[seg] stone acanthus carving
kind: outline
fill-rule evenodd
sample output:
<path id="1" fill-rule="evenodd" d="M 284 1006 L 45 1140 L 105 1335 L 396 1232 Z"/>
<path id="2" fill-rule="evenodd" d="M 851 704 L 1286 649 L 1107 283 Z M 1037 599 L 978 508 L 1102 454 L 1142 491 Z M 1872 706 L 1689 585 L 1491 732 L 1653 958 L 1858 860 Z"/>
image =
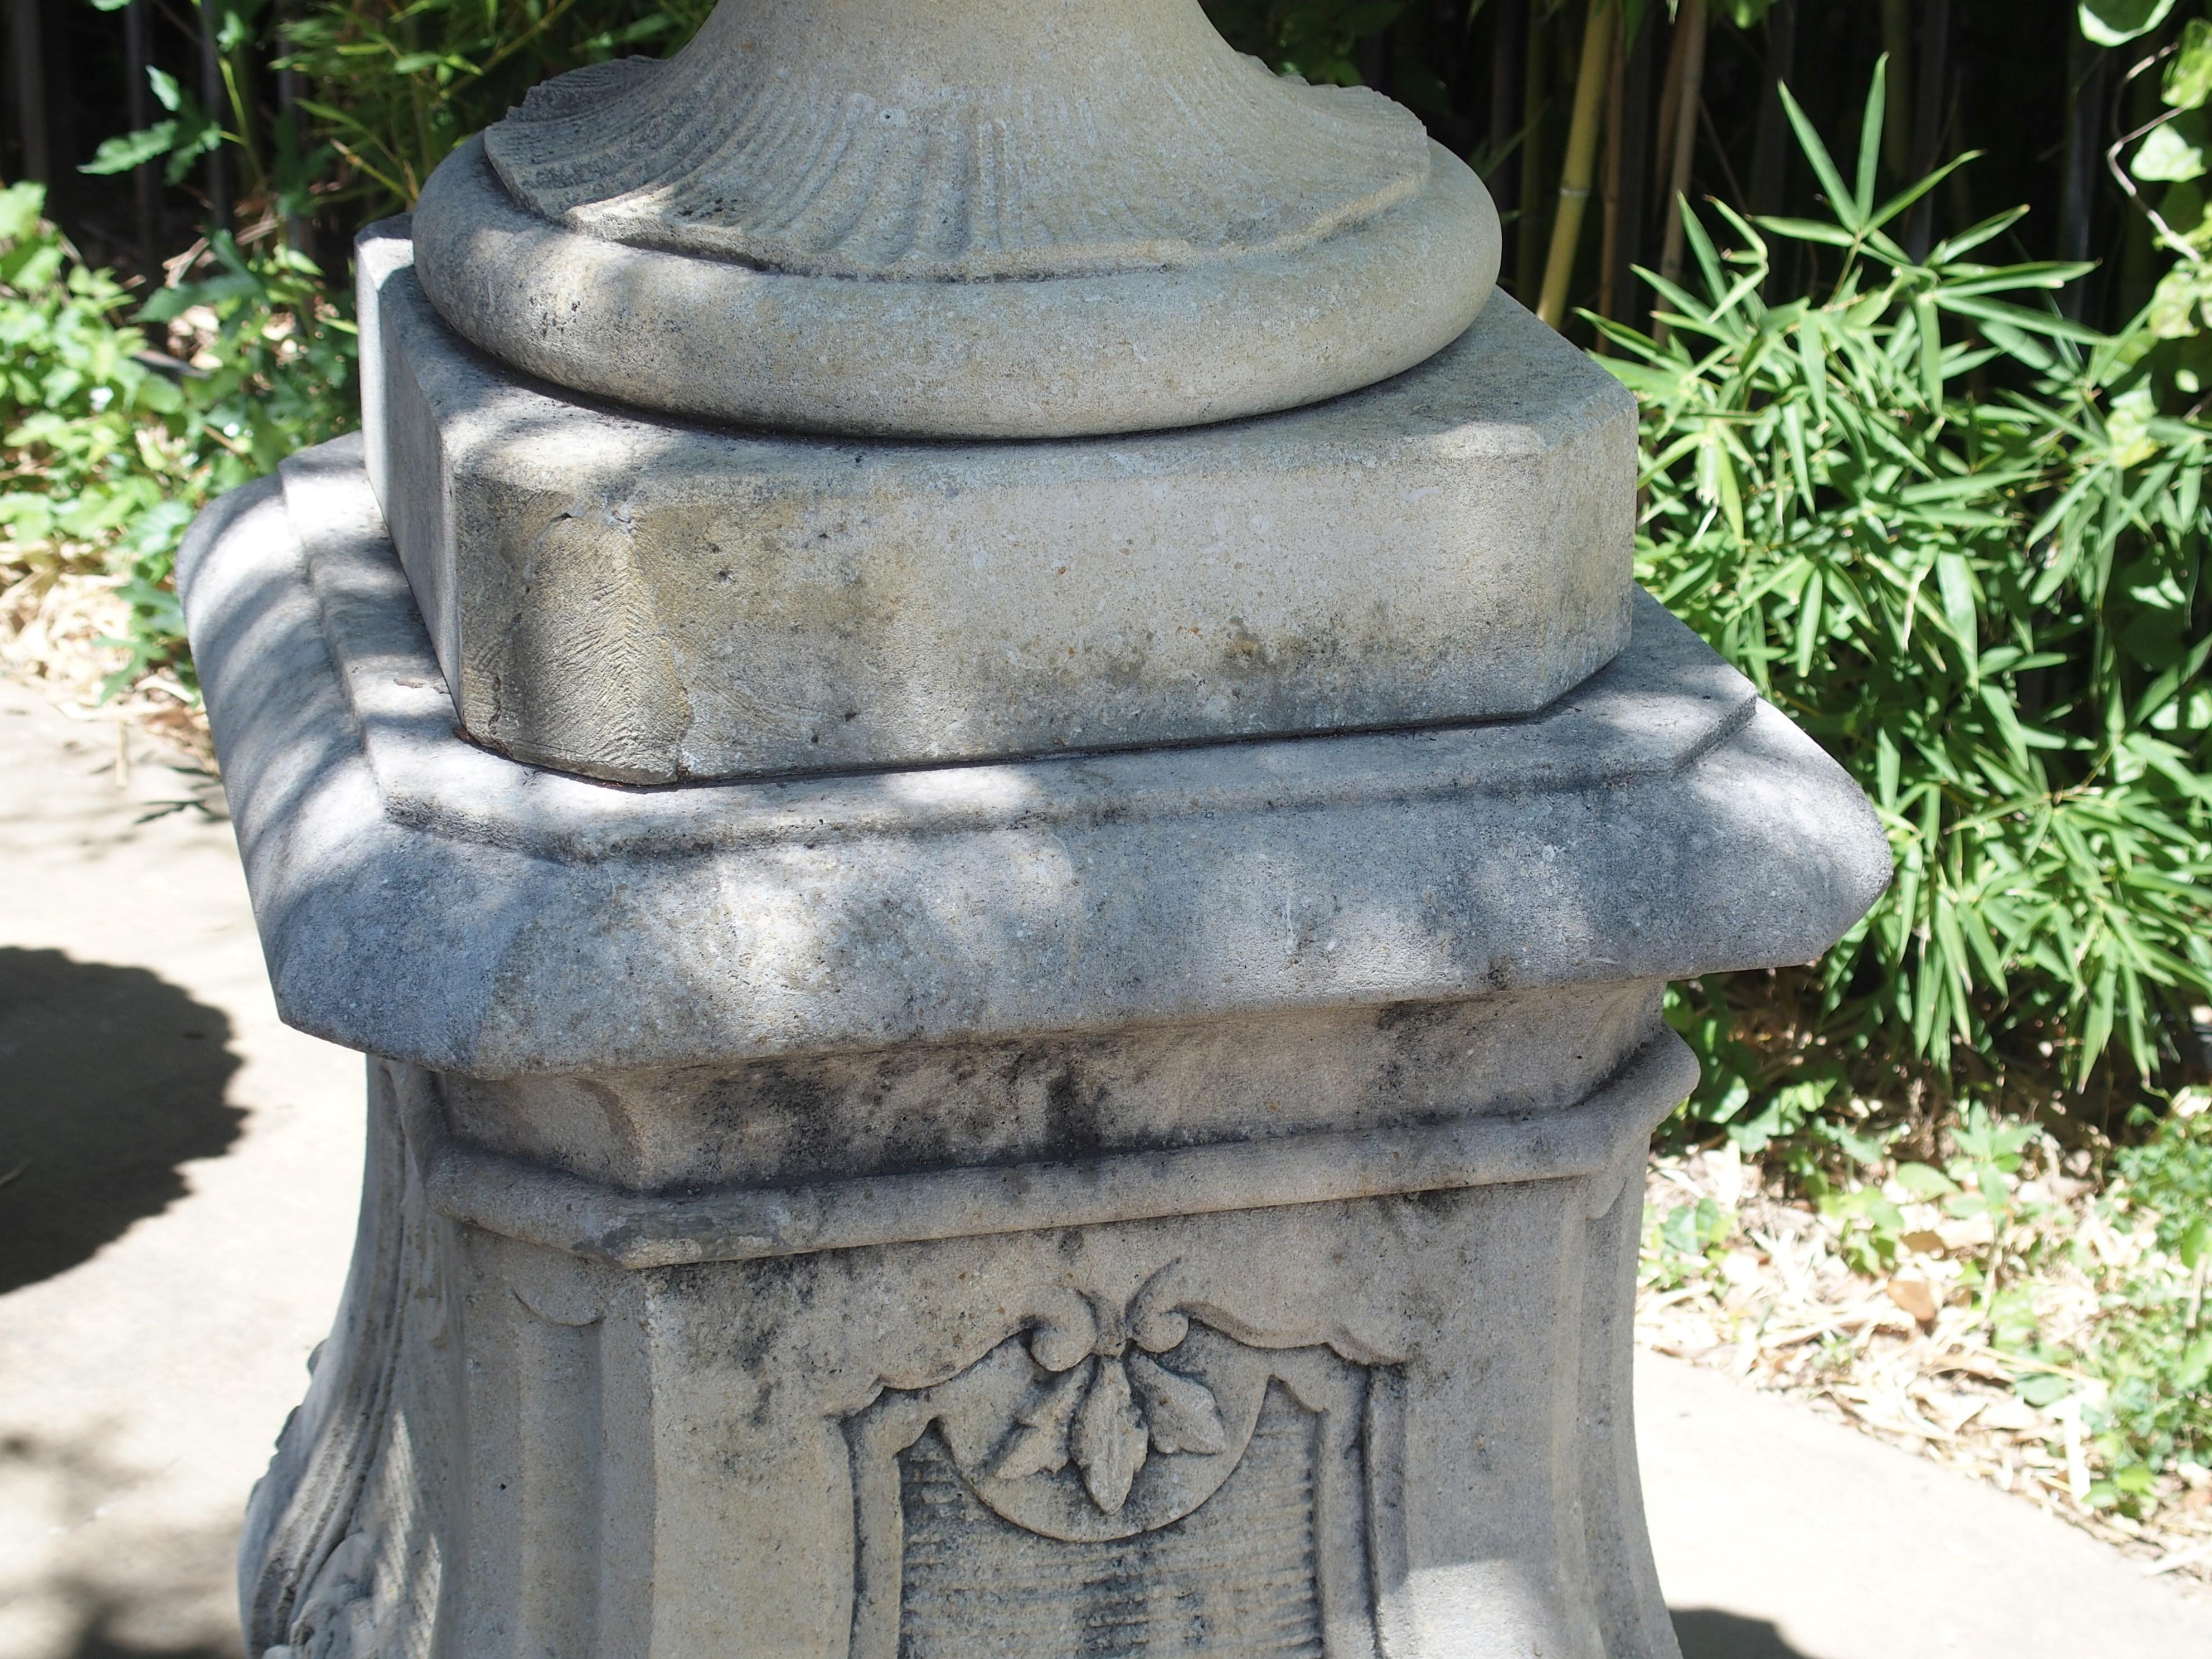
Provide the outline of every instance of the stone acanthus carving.
<path id="1" fill-rule="evenodd" d="M 490 162 L 516 200 L 551 221 L 608 239 L 809 275 L 964 280 L 1066 276 L 1165 267 L 1300 247 L 1409 199 L 1429 174 L 1430 145 L 1417 118 L 1371 92 L 1286 82 L 1230 49 L 1188 0 L 1000 8 L 950 31 L 935 9 L 900 3 L 831 9 L 795 0 L 722 7 L 691 46 L 671 61 L 623 58 L 546 82 L 486 136 Z"/>
<path id="2" fill-rule="evenodd" d="M 262 1659 L 380 1659 L 386 1650 L 381 1606 L 376 1595 L 376 1540 L 369 1534 L 356 1532 L 349 1534 L 325 1559 L 300 1600 L 287 1643 L 265 1650 Z"/>
<path id="3" fill-rule="evenodd" d="M 1073 1461 L 1080 1469 L 1085 1491 L 1103 1514 L 1118 1514 L 1150 1452 L 1219 1455 L 1226 1450 L 1226 1437 L 1215 1395 L 1203 1382 L 1172 1371 L 1141 1354 L 1087 1356 L 1016 1413 L 1017 1429 L 988 1471 L 995 1480 L 1016 1480 L 1042 1473 L 1058 1473 Z"/>
<path id="4" fill-rule="evenodd" d="M 284 1425 L 270 1471 L 253 1492 L 240 1553 L 244 1622 L 249 1650 L 265 1659 L 392 1659 L 422 1651 L 437 1591 L 436 1553 L 414 1504 L 413 1455 L 398 1405 L 408 1346 L 447 1350 L 455 1332 L 450 1267 L 443 1241 L 447 1223 L 426 1211 L 423 1192 L 395 1121 L 397 1085 L 388 1067 L 373 1066 L 371 1127 L 359 1247 L 340 1323 L 312 1358 L 310 1395 Z M 394 1553 L 414 1557 L 405 1575 L 393 1571 Z"/>
<path id="5" fill-rule="evenodd" d="M 1395 1476 L 1395 1372 L 1355 1362 L 1326 1346 L 1260 1348 L 1207 1325 L 1173 1298 L 1176 1262 L 1158 1270 L 1125 1309 L 1107 1297 L 1069 1297 L 1067 1316 L 1012 1334 L 957 1376 L 925 1389 L 890 1389 L 846 1425 L 853 1457 L 857 1528 L 854 1659 L 933 1655 L 1011 1632 L 1020 1652 L 1052 1650 L 1059 1629 L 1143 1628 L 1145 1652 L 1372 1654 L 1375 1642 L 1369 1570 L 1371 1482 Z"/>

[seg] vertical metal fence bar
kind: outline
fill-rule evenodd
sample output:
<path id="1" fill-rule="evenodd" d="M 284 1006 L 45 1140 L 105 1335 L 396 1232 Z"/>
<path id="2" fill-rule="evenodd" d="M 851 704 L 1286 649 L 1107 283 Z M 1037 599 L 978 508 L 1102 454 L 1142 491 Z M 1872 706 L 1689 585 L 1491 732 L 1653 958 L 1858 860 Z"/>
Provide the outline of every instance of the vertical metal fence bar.
<path id="1" fill-rule="evenodd" d="M 222 69 L 218 0 L 198 0 L 201 96 L 210 119 L 227 127 L 229 112 Z M 209 234 L 231 228 L 232 207 L 228 158 L 220 146 L 209 152 L 204 173 L 210 206 Z"/>
<path id="2" fill-rule="evenodd" d="M 26 179 L 48 184 L 52 179 L 52 159 L 46 107 L 41 7 L 43 0 L 12 0 L 10 9 L 10 53 L 15 67 L 15 100 L 21 154 L 21 171 Z"/>
<path id="3" fill-rule="evenodd" d="M 149 0 L 131 0 L 123 15 L 125 70 L 125 102 L 130 131 L 139 131 L 153 125 L 148 70 L 151 62 Z M 134 238 L 139 264 L 150 279 L 157 273 L 159 256 L 157 163 L 149 160 L 133 169 L 134 210 Z"/>
<path id="4" fill-rule="evenodd" d="M 301 134 L 299 106 L 304 80 L 297 70 L 283 66 L 276 71 L 276 100 L 283 136 L 270 152 L 281 169 L 285 147 L 296 155 L 304 152 L 304 140 Z M 283 228 L 287 246 L 298 252 L 311 252 L 312 226 L 307 216 L 288 207 L 283 213 Z M 288 50 L 283 32 L 289 14 L 281 9 L 276 15 L 275 38 L 280 57 Z"/>

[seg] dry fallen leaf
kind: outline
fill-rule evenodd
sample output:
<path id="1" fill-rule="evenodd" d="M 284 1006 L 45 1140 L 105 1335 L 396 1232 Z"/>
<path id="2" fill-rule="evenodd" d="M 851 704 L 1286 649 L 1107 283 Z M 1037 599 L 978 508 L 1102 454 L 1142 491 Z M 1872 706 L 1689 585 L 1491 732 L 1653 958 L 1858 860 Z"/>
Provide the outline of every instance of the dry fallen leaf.
<path id="1" fill-rule="evenodd" d="M 1886 1289 L 1890 1300 L 1923 1326 L 1932 1324 L 1939 1309 L 1935 1291 L 1926 1279 L 1916 1274 L 1900 1273 L 1891 1276 Z"/>
<path id="2" fill-rule="evenodd" d="M 1705 1153 L 1655 1157 L 1647 1172 L 1647 1209 L 1655 1224 L 1686 1200 L 1711 1200 L 1734 1218 L 1722 1250 L 1690 1262 L 1648 1253 L 1673 1270 L 1648 1284 L 1638 1300 L 1638 1337 L 1646 1346 L 1741 1376 L 1751 1387 L 1789 1394 L 1812 1409 L 2014 1494 L 2148 1564 L 2165 1560 L 2167 1576 L 2212 1584 L 2212 1558 L 2193 1554 L 2212 1537 L 2212 1472 L 2179 1464 L 2160 1477 L 2150 1510 L 2124 1525 L 2086 1502 L 2089 1450 L 2076 1424 L 2071 1447 L 2058 1413 L 2030 1407 L 2014 1391 L 2020 1364 L 1993 1348 L 1985 1314 L 1960 1271 L 1989 1254 L 1988 1220 L 1940 1218 L 1934 1206 L 1906 1205 L 1908 1246 L 1936 1245 L 1897 1263 L 1899 1279 L 1925 1288 L 1927 1300 L 1909 1307 L 1882 1277 L 1867 1277 L 1846 1255 L 1841 1224 L 1761 1179 L 1757 1165 L 1740 1166 L 1732 1184 L 1725 1159 Z M 2085 1341 L 2103 1316 L 2099 1255 L 2131 1262 L 2154 1246 L 2146 1229 L 2113 1234 L 2102 1224 L 2089 1183 L 2059 1184 L 2052 1177 L 2047 1212 L 2015 1224 L 2013 1245 L 2027 1244 L 2041 1259 L 2039 1273 L 2024 1282 L 2046 1340 L 2057 1348 Z M 2105 1252 L 2071 1248 L 2102 1233 Z"/>
<path id="3" fill-rule="evenodd" d="M 1986 1249 L 1994 1240 L 1993 1224 L 1987 1214 L 1978 1214 L 1972 1217 L 1944 1220 L 1936 1231 L 1943 1249 L 1954 1252 Z"/>

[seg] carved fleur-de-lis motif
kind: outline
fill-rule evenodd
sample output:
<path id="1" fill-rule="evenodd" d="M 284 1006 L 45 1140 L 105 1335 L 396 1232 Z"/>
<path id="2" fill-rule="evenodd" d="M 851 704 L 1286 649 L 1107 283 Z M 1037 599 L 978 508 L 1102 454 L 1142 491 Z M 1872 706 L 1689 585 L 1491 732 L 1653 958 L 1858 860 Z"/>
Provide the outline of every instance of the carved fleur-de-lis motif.
<path id="1" fill-rule="evenodd" d="M 1226 1449 L 1226 1434 L 1213 1393 L 1200 1382 L 1168 1369 L 1140 1352 L 1089 1355 L 1055 1378 L 1016 1414 L 1013 1431 L 991 1468 L 996 1480 L 1018 1480 L 1075 1465 L 1091 1500 L 1107 1515 L 1119 1513 L 1148 1456 L 1153 1452 L 1218 1454 Z"/>

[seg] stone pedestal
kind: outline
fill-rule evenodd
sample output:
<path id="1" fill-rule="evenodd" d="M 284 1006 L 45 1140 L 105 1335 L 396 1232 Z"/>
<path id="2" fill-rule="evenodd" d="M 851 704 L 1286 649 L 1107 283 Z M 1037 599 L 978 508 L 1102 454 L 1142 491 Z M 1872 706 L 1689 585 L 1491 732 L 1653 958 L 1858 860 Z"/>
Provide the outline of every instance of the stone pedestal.
<path id="1" fill-rule="evenodd" d="M 730 0 L 683 58 L 563 81 L 442 167 L 416 216 L 362 244 L 366 429 L 217 502 L 190 535 L 179 574 L 279 1006 L 291 1023 L 369 1054 L 370 1156 L 357 1253 L 337 1325 L 253 1502 L 240 1563 L 249 1644 L 259 1659 L 1073 1659 L 1073 1656 L 1661 1659 L 1675 1652 L 1642 1528 L 1629 1401 L 1630 1318 L 1647 1136 L 1696 1075 L 1659 1013 L 1667 979 L 1815 957 L 1887 879 L 1885 838 L 1849 779 L 1629 579 L 1635 412 L 1623 391 L 1490 286 L 1496 226 L 1477 183 L 1388 104 L 1279 82 L 1219 46 L 1189 0 L 957 5 Z M 1449 248 L 1413 284 L 1405 251 Z"/>
<path id="2" fill-rule="evenodd" d="M 1648 599 L 1614 661 L 1534 718 L 1497 723 L 642 793 L 526 767 L 466 743 L 352 441 L 313 452 L 210 510 L 185 560 L 197 644 L 281 1007 L 294 1024 L 371 1052 L 373 1149 L 359 1255 L 339 1323 L 257 1499 L 242 1562 L 252 1642 L 298 1655 L 1106 1653 L 1667 1654 L 1672 1644 L 1642 1535 L 1627 1395 L 1628 1322 L 1645 1136 L 1695 1075 L 1656 1012 L 1667 976 L 1814 956 L 1880 889 L 1884 843 L 1845 777 Z"/>

